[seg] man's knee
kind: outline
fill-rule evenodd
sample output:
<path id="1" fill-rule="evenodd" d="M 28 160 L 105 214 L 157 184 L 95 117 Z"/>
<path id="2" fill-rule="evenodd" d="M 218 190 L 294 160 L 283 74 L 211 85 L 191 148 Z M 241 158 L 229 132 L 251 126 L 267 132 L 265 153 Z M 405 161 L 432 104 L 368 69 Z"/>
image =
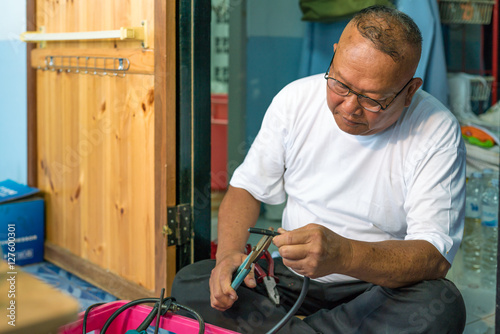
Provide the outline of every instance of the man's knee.
<path id="1" fill-rule="evenodd" d="M 459 291 L 452 282 L 445 280 L 433 280 L 422 282 L 413 287 L 409 287 L 407 291 L 411 291 L 408 297 L 414 300 L 413 306 L 407 315 L 408 327 L 404 333 L 461 333 L 464 329 L 466 317 L 465 305 L 462 297 Z"/>
<path id="2" fill-rule="evenodd" d="M 215 265 L 215 260 L 201 260 L 203 261 L 196 262 L 185 267 L 184 267 L 178 272 L 174 278 L 174 284 L 177 282 L 186 282 L 195 281 L 206 278 L 210 278 L 211 272 Z"/>
<path id="3" fill-rule="evenodd" d="M 202 291 L 208 289 L 209 280 L 211 272 L 215 265 L 215 260 L 205 260 L 194 263 L 183 268 L 175 275 L 172 287 L 172 296 L 180 300 L 195 299 L 195 295 L 199 293 L 203 295 Z"/>

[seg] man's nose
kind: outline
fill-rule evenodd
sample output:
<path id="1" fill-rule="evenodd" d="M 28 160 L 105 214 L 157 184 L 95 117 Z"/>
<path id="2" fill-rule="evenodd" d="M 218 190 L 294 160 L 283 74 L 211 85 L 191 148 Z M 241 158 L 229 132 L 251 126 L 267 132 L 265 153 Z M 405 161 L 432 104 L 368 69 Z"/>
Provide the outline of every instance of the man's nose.
<path id="1" fill-rule="evenodd" d="M 363 109 L 358 102 L 358 100 L 357 95 L 350 92 L 350 94 L 344 97 L 344 103 L 343 101 L 344 106 L 344 110 L 349 114 L 356 115 L 362 115 L 363 111 Z"/>

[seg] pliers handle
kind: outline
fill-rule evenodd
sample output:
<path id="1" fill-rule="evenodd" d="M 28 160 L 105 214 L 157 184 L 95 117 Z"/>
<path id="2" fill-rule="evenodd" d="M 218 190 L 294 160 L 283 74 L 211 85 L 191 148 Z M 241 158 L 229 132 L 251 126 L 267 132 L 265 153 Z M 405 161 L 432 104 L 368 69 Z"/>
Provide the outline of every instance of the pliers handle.
<path id="1" fill-rule="evenodd" d="M 261 256 L 263 252 L 267 250 L 275 234 L 267 233 L 262 233 L 262 231 L 270 231 L 273 233 L 277 233 L 271 230 L 253 229 L 250 229 L 250 232 L 254 233 L 265 234 L 260 240 L 257 245 L 253 247 L 251 251 L 236 272 L 236 276 L 231 285 L 231 287 L 235 290 L 240 286 L 246 276 L 247 276 L 251 269 L 251 265 L 257 261 Z M 259 230 L 256 233 L 255 230 Z"/>
<path id="2" fill-rule="evenodd" d="M 257 263 L 255 263 L 254 268 L 256 275 L 256 279 L 258 283 L 259 283 L 263 282 L 264 278 L 268 276 L 274 279 L 276 283 L 280 282 L 278 277 L 274 275 L 274 260 L 268 250 L 265 250 L 262 255 L 261 258 L 265 258 L 268 264 L 268 272 L 266 273 L 262 267 Z M 247 250 L 248 248 L 251 245 L 247 245 Z"/>

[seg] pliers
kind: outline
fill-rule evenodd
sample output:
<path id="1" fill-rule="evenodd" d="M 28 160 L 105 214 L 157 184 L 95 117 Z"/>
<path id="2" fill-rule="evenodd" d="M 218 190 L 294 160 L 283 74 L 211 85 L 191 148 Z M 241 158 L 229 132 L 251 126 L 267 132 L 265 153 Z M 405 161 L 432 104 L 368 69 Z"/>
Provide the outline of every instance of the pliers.
<path id="1" fill-rule="evenodd" d="M 251 270 L 251 266 L 259 259 L 260 259 L 263 253 L 269 261 L 269 272 L 272 276 L 266 274 L 258 264 L 254 264 L 257 271 L 258 278 L 262 276 L 262 280 L 263 280 L 270 299 L 277 304 L 279 304 L 279 296 L 276 289 L 276 280 L 274 276 L 274 263 L 271 256 L 267 250 L 274 236 L 278 235 L 280 234 L 270 229 L 268 230 L 264 229 L 250 228 L 248 232 L 261 234 L 265 235 L 260 240 L 257 245 L 253 247 L 247 257 L 236 272 L 236 276 L 231 285 L 232 288 L 236 290 L 240 285 Z"/>
<path id="2" fill-rule="evenodd" d="M 266 250 L 264 250 L 262 257 L 265 257 L 268 263 L 268 273 L 266 273 L 258 263 L 255 263 L 254 271 L 255 269 L 257 283 L 263 282 L 267 291 L 269 299 L 277 306 L 280 304 L 280 299 L 278 291 L 276 287 L 276 283 L 280 281 L 274 274 L 274 261 L 270 253 Z"/>

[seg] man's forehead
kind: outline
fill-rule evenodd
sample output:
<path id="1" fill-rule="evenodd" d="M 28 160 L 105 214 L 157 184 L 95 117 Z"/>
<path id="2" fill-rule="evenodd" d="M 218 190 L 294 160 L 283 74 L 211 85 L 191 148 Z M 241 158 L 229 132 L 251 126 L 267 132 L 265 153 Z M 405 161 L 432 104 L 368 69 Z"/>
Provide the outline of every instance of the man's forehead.
<path id="1" fill-rule="evenodd" d="M 371 53 L 377 51 L 374 44 L 368 39 L 362 36 L 356 28 L 351 25 L 348 25 L 342 34 L 339 40 L 336 51 L 335 49 L 336 54 L 344 54 L 348 56 L 352 51 L 357 53 L 361 52 L 366 53 Z"/>
<path id="2" fill-rule="evenodd" d="M 399 63 L 395 63 L 391 57 L 376 49 L 368 44 L 355 46 L 351 45 L 345 46 L 338 44 L 335 53 L 333 61 L 333 67 L 334 75 L 344 83 L 353 89 L 377 100 L 391 96 L 394 92 L 395 88 L 400 85 L 398 81 L 406 77 L 401 73 L 406 73 Z"/>

